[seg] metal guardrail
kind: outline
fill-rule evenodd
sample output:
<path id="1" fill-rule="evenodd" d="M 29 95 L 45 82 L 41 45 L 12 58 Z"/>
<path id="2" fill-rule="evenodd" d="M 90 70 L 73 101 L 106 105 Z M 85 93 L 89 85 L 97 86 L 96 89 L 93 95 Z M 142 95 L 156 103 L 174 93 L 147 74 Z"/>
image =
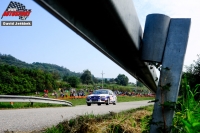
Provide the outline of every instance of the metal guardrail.
<path id="1" fill-rule="evenodd" d="M 152 91 L 156 93 L 158 81 L 157 79 L 156 70 L 149 68 L 151 67 L 148 63 L 141 60 L 141 54 L 140 49 L 142 45 L 143 32 L 132 0 L 75 0 L 33 0 L 38 4 L 50 13 L 67 26 L 77 34 L 84 39 L 110 59 L 135 78 L 140 81 Z"/>
<path id="2" fill-rule="evenodd" d="M 38 97 L 32 96 L 24 96 L 8 95 L 0 95 L 0 102 L 29 102 L 33 104 L 34 103 L 45 103 L 56 104 L 60 104 L 70 106 L 72 106 L 72 103 L 68 101 L 64 100 L 53 99 L 49 98 Z"/>

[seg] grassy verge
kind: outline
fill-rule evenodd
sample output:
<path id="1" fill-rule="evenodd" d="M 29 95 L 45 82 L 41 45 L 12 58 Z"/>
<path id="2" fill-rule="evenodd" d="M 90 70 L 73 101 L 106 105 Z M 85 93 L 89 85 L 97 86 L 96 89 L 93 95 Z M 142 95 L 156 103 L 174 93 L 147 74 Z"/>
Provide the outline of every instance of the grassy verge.
<path id="1" fill-rule="evenodd" d="M 156 98 L 152 97 L 140 97 L 126 96 L 118 96 L 117 98 L 118 102 L 126 102 L 137 101 L 148 100 L 152 100 Z"/>
<path id="2" fill-rule="evenodd" d="M 58 133 L 86 133 L 119 133 L 123 132 L 130 133 L 139 133 L 143 132 L 144 133 L 148 131 L 149 131 L 149 127 L 148 123 L 151 118 L 153 107 L 152 105 L 144 107 L 121 112 L 120 113 L 110 112 L 110 114 L 102 115 L 85 114 L 84 116 L 78 116 L 75 118 L 68 120 L 62 122 L 57 125 L 47 129 L 43 132 L 48 133 L 53 133 L 51 132 Z"/>
<path id="3" fill-rule="evenodd" d="M 11 103 L 5 102 L 1 102 L 0 105 L 0 109 L 13 109 L 28 108 L 35 108 L 50 107 L 62 107 L 62 105 L 55 104 L 43 103 L 34 103 L 32 106 L 30 103 L 26 103 L 22 102 L 13 103 L 13 105 L 9 104 Z"/>
<path id="4" fill-rule="evenodd" d="M 117 102 L 126 102 L 137 101 L 148 100 L 152 100 L 156 98 L 152 97 L 139 97 L 125 96 L 118 96 L 117 98 Z M 80 105 L 86 105 L 86 99 L 65 99 L 68 101 L 72 102 L 73 106 Z"/>
<path id="5" fill-rule="evenodd" d="M 1 102 L 0 105 L 0 109 L 10 109 L 15 108 L 13 109 L 26 108 L 34 108 L 49 107 L 62 107 L 62 105 L 55 104 L 43 103 L 34 103 L 33 106 L 29 103 L 17 102 L 12 105 L 10 103 L 6 102 Z M 118 102 L 126 102 L 137 101 L 148 100 L 152 100 L 155 98 L 149 97 L 140 97 L 124 96 L 118 96 Z M 72 102 L 73 106 L 82 105 L 86 105 L 86 100 L 85 98 L 83 99 L 62 99 L 65 100 Z"/>
<path id="6" fill-rule="evenodd" d="M 126 96 L 118 96 L 117 98 L 117 102 L 130 102 L 137 101 L 148 100 L 152 100 L 156 98 L 152 97 L 140 97 Z M 73 106 L 80 105 L 86 105 L 86 100 L 84 99 L 63 99 L 71 102 L 72 102 Z"/>
<path id="7" fill-rule="evenodd" d="M 198 90 L 200 86 L 198 83 L 194 89 L 191 89 L 189 85 L 186 84 L 185 86 L 185 90 L 184 91 L 183 96 L 180 97 L 177 103 L 177 107 L 175 111 L 176 113 L 174 119 L 173 117 L 173 121 L 172 132 L 181 133 L 183 132 L 188 133 L 200 133 L 200 101 L 199 99 L 195 99 L 195 95 L 196 95 L 199 93 Z M 187 83 L 187 81 L 184 82 Z"/>

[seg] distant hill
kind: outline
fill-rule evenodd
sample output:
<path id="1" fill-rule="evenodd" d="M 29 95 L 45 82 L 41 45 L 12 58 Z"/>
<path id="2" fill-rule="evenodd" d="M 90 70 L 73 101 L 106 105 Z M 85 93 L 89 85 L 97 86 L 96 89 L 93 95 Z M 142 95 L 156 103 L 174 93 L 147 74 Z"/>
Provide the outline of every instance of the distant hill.
<path id="1" fill-rule="evenodd" d="M 34 62 L 30 64 L 22 61 L 10 55 L 2 54 L 0 54 L 0 65 L 7 64 L 7 65 L 16 66 L 21 68 L 38 69 L 42 69 L 42 70 L 50 72 L 59 74 L 61 78 L 62 77 L 66 75 L 69 76 L 75 76 L 80 77 L 82 73 L 77 73 L 73 72 L 66 68 L 53 64 L 44 63 Z"/>

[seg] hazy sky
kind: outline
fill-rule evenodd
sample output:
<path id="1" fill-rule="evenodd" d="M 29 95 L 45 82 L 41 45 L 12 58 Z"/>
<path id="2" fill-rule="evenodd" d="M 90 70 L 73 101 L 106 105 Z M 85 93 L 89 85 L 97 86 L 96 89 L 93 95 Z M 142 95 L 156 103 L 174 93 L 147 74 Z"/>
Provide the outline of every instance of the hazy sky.
<path id="1" fill-rule="evenodd" d="M 94 48 L 94 47 L 84 40 L 41 7 L 31 0 L 14 0 L 25 5 L 27 9 L 31 9 L 32 11 L 31 15 L 26 19 L 33 22 L 33 25 L 25 27 L 21 26 L 0 26 L 0 54 L 9 54 L 15 57 L 20 60 L 30 63 L 37 62 L 54 64 L 65 67 L 72 71 L 77 72 L 81 72 L 88 68 L 95 77 L 102 77 L 101 73 L 103 70 L 105 78 L 116 78 L 118 74 L 124 74 L 128 77 L 130 82 L 135 82 L 135 79 L 112 61 L 105 56 Z M 188 45 L 184 64 L 189 65 L 194 62 L 192 61 L 197 59 L 197 54 L 200 54 L 199 40 L 198 42 L 200 27 L 200 1 L 198 0 L 139 0 L 133 0 L 142 28 L 143 29 L 145 23 L 146 15 L 154 13 L 158 13 L 167 15 L 172 18 L 191 18 L 192 20 Z M 4 12 L 11 0 L 0 0 L 0 15 Z M 2 21 L 10 20 L 17 21 L 19 20 L 18 17 L 3 17 Z"/>

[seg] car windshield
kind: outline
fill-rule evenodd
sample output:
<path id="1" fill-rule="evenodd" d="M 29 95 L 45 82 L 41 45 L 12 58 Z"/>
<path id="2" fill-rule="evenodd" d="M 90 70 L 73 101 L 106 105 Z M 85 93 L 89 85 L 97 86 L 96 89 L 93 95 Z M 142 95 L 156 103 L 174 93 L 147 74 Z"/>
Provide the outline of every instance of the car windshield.
<path id="1" fill-rule="evenodd" d="M 92 93 L 94 94 L 108 94 L 108 91 L 106 90 L 97 90 Z"/>

